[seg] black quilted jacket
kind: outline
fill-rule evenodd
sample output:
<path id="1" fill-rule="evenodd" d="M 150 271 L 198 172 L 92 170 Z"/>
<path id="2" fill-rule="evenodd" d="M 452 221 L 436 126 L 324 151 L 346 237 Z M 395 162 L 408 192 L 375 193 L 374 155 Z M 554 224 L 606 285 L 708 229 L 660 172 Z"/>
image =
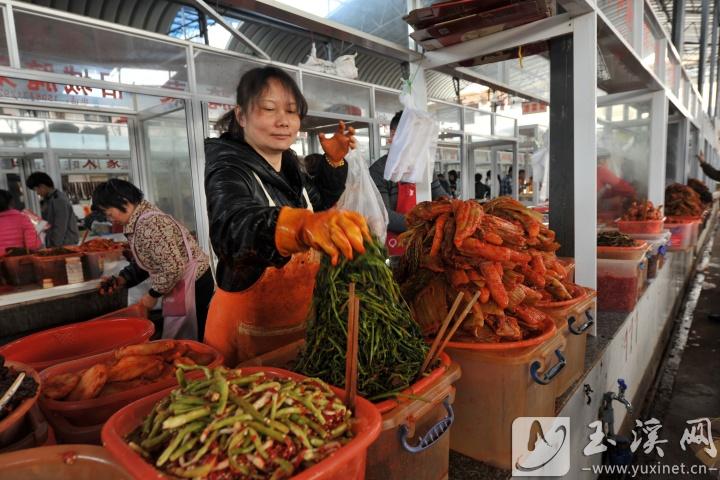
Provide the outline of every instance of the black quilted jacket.
<path id="1" fill-rule="evenodd" d="M 225 291 L 243 291 L 256 282 L 268 266 L 283 267 L 291 258 L 281 256 L 275 245 L 275 230 L 280 208 L 285 206 L 307 208 L 301 189 L 305 187 L 315 212 L 331 208 L 337 201 L 344 190 L 347 173 L 347 165 L 335 169 L 325 161 L 323 155 L 313 154 L 305 158 L 305 169 L 301 166 L 294 152 L 290 149 L 283 153 L 281 172 L 277 172 L 247 143 L 226 133 L 219 138 L 209 138 L 205 140 L 205 189 L 208 211 L 210 238 L 213 249 L 219 260 L 217 271 L 218 286 Z M 255 178 L 253 172 L 260 178 L 276 206 L 270 207 L 262 188 Z"/>

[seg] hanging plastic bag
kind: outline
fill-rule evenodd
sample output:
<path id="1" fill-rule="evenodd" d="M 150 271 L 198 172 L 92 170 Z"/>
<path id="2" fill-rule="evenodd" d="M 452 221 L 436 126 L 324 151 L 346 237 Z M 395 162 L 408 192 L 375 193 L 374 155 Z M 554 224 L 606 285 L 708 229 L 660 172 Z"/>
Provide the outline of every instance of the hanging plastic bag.
<path id="1" fill-rule="evenodd" d="M 335 69 L 338 76 L 351 79 L 358 79 L 358 70 L 355 63 L 355 58 L 357 54 L 353 54 L 351 55 L 344 55 L 337 58 L 334 62 Z"/>
<path id="2" fill-rule="evenodd" d="M 364 216 L 372 233 L 385 243 L 388 220 L 388 214 L 380 194 L 370 175 L 369 167 L 357 150 L 351 150 L 345 158 L 348 165 L 348 173 L 344 192 L 338 201 L 337 208 L 359 212 Z"/>
<path id="3" fill-rule="evenodd" d="M 430 113 L 417 109 L 410 93 L 410 88 L 407 83 L 400 95 L 400 101 L 404 107 L 403 112 L 390 148 L 384 173 L 384 179 L 394 182 L 420 183 L 428 170 L 428 166 L 434 164 L 439 128 L 438 124 Z"/>

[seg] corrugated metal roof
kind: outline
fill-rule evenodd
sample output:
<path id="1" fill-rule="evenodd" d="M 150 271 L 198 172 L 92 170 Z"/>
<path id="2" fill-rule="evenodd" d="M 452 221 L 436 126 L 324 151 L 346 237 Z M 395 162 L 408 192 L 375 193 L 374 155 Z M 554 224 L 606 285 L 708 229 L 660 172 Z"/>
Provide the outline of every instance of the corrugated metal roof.
<path id="1" fill-rule="evenodd" d="M 295 29 L 291 26 L 275 25 L 244 16 L 240 31 L 269 55 L 273 60 L 293 65 L 304 62 L 310 52 L 312 42 L 316 41 L 318 56 L 322 58 L 337 57 L 341 55 L 357 53 L 356 62 L 359 72 L 359 80 L 370 83 L 395 89 L 401 88 L 402 65 L 397 61 L 382 57 L 374 53 L 340 41 L 317 36 L 312 33 Z M 149 31 L 165 34 L 169 32 L 182 4 L 166 0 L 29 0 L 30 3 Z M 407 43 L 407 25 L 402 19 L 405 3 L 394 0 L 360 0 L 347 2 L 331 13 L 330 18 L 343 24 L 398 43 Z M 442 73 L 428 70 L 426 77 L 428 97 L 454 101 L 456 97 L 451 77 Z M 233 38 L 226 49 L 251 54 L 252 52 Z M 470 84 L 462 79 L 461 89 Z"/>

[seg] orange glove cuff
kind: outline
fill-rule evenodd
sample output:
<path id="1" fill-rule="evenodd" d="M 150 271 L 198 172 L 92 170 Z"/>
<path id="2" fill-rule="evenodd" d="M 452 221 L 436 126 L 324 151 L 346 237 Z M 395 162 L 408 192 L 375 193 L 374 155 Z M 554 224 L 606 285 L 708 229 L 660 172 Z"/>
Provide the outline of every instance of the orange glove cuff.
<path id="1" fill-rule="evenodd" d="M 275 236 L 275 245 L 279 252 L 283 256 L 289 256 L 295 253 L 307 250 L 309 247 L 300 241 L 302 229 L 306 219 L 313 214 L 312 212 L 300 208 L 282 207 L 277 222 Z"/>

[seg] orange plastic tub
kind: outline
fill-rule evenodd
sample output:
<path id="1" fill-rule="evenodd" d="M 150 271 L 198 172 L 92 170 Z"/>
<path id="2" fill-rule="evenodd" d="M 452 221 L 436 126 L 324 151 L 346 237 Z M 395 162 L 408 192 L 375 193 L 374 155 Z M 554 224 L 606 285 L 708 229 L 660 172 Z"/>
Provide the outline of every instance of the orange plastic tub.
<path id="1" fill-rule="evenodd" d="M 548 303 L 537 307 L 553 318 L 559 331 L 565 338 L 566 343 L 565 352 L 567 366 L 558 375 L 555 381 L 556 391 L 556 397 L 562 396 L 580 377 L 584 371 L 585 356 L 587 335 L 595 321 L 596 291 L 585 288 L 583 295 L 569 302 Z"/>
<path id="2" fill-rule="evenodd" d="M 669 250 L 672 251 L 684 250 L 693 246 L 698 242 L 700 225 L 702 222 L 701 217 L 669 217 L 665 226 L 671 233 L 671 238 Z"/>
<path id="3" fill-rule="evenodd" d="M 648 243 L 642 240 L 634 240 L 635 245 L 632 247 L 598 246 L 597 247 L 597 258 L 617 260 L 641 260 L 649 248 Z"/>
<path id="4" fill-rule="evenodd" d="M 496 343 L 464 341 L 459 340 L 447 342 L 447 348 L 455 350 L 466 350 L 476 352 L 484 351 L 489 352 L 495 351 L 502 352 L 524 349 L 542 344 L 557 334 L 557 329 L 554 321 L 547 316 L 542 333 L 535 337 L 524 340 L 512 342 L 502 342 Z M 453 358 L 455 356 L 450 354 Z"/>
<path id="5" fill-rule="evenodd" d="M 376 408 L 365 399 L 358 397 L 356 401 L 355 422 L 353 426 L 355 437 L 347 444 L 324 460 L 292 477 L 296 480 L 361 480 L 365 478 L 367 450 L 380 434 L 381 418 Z M 137 479 L 166 479 L 170 478 L 157 470 L 126 444 L 124 438 L 140 424 L 156 403 L 169 394 L 173 390 L 170 388 L 139 400 L 125 407 L 110 418 L 103 429 L 102 434 L 103 443 L 121 465 Z M 306 377 L 286 370 L 268 367 L 249 367 L 241 369 L 245 375 L 262 371 L 277 378 L 289 378 L 299 381 Z M 344 391 L 335 387 L 331 387 L 340 398 L 344 398 Z"/>
<path id="6" fill-rule="evenodd" d="M 26 416 L 29 412 L 37 403 L 41 390 L 41 382 L 38 373 L 33 369 L 27 365 L 12 361 L 6 361 L 5 365 L 13 368 L 17 371 L 25 372 L 26 376 L 32 376 L 38 385 L 36 393 L 34 397 L 25 399 L 16 408 L 0 421 L 0 447 L 10 444 L 18 440 L 18 435 L 26 419 Z"/>
<path id="7" fill-rule="evenodd" d="M 367 478 L 389 480 L 419 479 L 438 480 L 447 478 L 449 465 L 450 431 L 454 423 L 453 405 L 455 397 L 455 389 L 453 385 L 461 376 L 459 364 L 453 363 L 445 364 L 450 359 L 443 354 L 443 365 L 432 374 L 440 370 L 441 375 L 424 377 L 432 381 L 420 387 L 419 382 L 414 385 L 417 391 L 411 398 L 400 396 L 397 401 L 393 400 L 394 407 L 382 412 L 382 430 L 378 438 L 369 448 L 367 462 Z M 380 411 L 383 406 L 376 404 Z"/>
<path id="8" fill-rule="evenodd" d="M 57 445 L 28 449 L 0 455 L 0 478 L 7 480 L 111 480 L 134 480 L 122 467 L 121 468 L 107 451 L 101 447 L 89 445 Z"/>
<path id="9" fill-rule="evenodd" d="M 634 221 L 622 220 L 617 220 L 617 226 L 619 231 L 624 234 L 650 234 L 661 233 L 663 229 L 664 219 L 659 220 Z"/>
<path id="10" fill-rule="evenodd" d="M 382 416 L 382 431 L 377 441 L 370 446 L 367 459 L 368 478 L 388 480 L 410 478 L 439 479 L 447 477 L 449 458 L 449 432 L 454 420 L 452 409 L 455 393 L 453 385 L 460 376 L 460 369 L 446 353 L 441 353 L 439 366 L 405 390 L 394 399 L 388 399 L 374 404 Z M 291 370 L 304 344 L 304 340 L 300 340 L 245 362 L 240 366 L 272 366 Z"/>
<path id="11" fill-rule="evenodd" d="M 134 304 L 129 306 L 109 313 L 96 318 L 91 320 L 109 319 L 112 318 L 139 318 L 148 319 L 148 312 L 146 308 L 139 304 Z"/>
<path id="12" fill-rule="evenodd" d="M 53 414 L 64 417 L 71 424 L 78 426 L 96 426 L 107 420 L 114 412 L 138 399 L 172 386 L 177 384 L 175 376 L 149 384 L 93 399 L 73 401 L 66 401 L 54 400 L 43 396 L 40 400 L 42 411 L 49 415 Z M 107 362 L 114 358 L 114 351 L 104 353 L 71 361 L 56 365 L 45 370 L 41 374 L 41 379 L 45 380 L 55 375 L 73 372 L 79 372 L 86 369 L 95 364 Z M 222 365 L 223 356 L 213 348 L 208 345 L 189 340 L 175 340 L 186 344 L 195 351 L 214 355 L 214 359 L 208 366 L 212 367 Z"/>
<path id="13" fill-rule="evenodd" d="M 40 256 L 36 255 L 32 256 L 32 261 L 35 273 L 36 282 L 42 285 L 45 279 L 51 279 L 54 286 L 64 285 L 68 284 L 68 280 L 66 266 L 66 259 L 74 257 L 82 258 L 83 253 L 70 253 L 68 254 L 52 256 Z"/>
<path id="14" fill-rule="evenodd" d="M 9 284 L 16 286 L 35 283 L 35 273 L 32 260 L 32 255 L 24 255 L 22 256 L 9 256 L 3 257 L 3 266 L 5 277 Z"/>
<path id="15" fill-rule="evenodd" d="M 26 414 L 15 440 L 11 443 L 4 445 L 0 447 L 0 454 L 12 452 L 19 450 L 38 447 L 55 443 L 52 431 L 45 417 L 41 412 L 37 403 L 32 406 Z"/>
<path id="16" fill-rule="evenodd" d="M 513 421 L 518 417 L 534 417 L 555 416 L 556 381 L 559 374 L 566 365 L 566 342 L 563 335 L 554 335 L 545 341 L 530 348 L 498 351 L 450 347 L 448 353 L 461 367 L 462 375 L 455 385 L 457 389 L 454 407 L 456 417 L 449 443 L 452 449 L 472 458 L 509 471 L 513 463 L 511 451 L 511 430 Z"/>
<path id="17" fill-rule="evenodd" d="M 83 444 L 102 445 L 101 436 L 101 432 L 105 422 L 96 425 L 78 426 L 71 424 L 67 419 L 62 416 L 52 412 L 45 412 L 44 416 L 49 424 L 52 428 L 58 443 L 73 444 Z"/>
<path id="18" fill-rule="evenodd" d="M 154 332 L 154 326 L 149 320 L 134 318 L 116 318 L 89 322 L 82 322 L 49 329 L 19 339 L 0 348 L 0 354 L 9 360 L 22 362 L 39 371 L 60 363 L 108 351 L 127 345 L 146 342 Z"/>

